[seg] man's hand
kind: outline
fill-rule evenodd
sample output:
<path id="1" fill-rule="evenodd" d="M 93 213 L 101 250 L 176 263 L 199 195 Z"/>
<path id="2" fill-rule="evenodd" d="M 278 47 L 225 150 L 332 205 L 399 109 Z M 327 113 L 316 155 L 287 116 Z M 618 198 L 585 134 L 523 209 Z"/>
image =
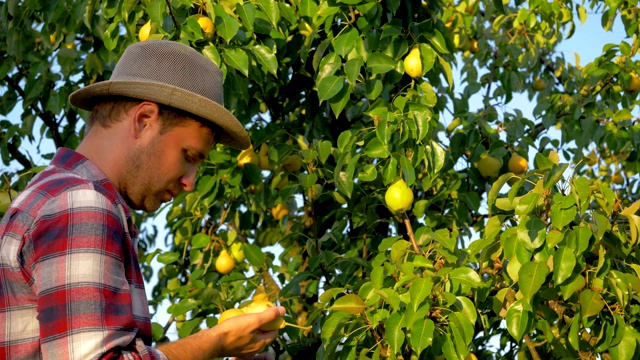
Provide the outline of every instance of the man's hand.
<path id="1" fill-rule="evenodd" d="M 229 319 L 209 329 L 201 331 L 188 337 L 169 344 L 164 344 L 158 347 L 170 360 L 204 360 L 222 357 L 236 357 L 240 359 L 269 359 L 263 355 L 253 357 L 264 350 L 278 335 L 278 330 L 262 332 L 259 328 L 285 314 L 285 307 L 277 306 L 260 313 L 240 315 Z"/>

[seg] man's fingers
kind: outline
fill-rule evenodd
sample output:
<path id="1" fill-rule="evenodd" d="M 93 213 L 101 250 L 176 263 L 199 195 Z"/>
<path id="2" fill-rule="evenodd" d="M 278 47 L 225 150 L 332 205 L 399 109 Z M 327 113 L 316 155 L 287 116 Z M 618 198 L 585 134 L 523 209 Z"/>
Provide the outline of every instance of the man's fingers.
<path id="1" fill-rule="evenodd" d="M 258 354 L 252 357 L 244 358 L 235 358 L 235 360 L 274 360 L 274 358 L 272 354 L 266 353 L 262 353 L 264 354 Z"/>

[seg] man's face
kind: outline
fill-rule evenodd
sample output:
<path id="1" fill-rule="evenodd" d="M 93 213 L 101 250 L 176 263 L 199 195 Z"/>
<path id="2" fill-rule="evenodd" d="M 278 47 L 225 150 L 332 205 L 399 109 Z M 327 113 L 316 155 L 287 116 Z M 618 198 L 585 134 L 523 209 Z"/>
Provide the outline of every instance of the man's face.
<path id="1" fill-rule="evenodd" d="M 125 180 L 121 182 L 121 192 L 127 203 L 131 208 L 148 212 L 154 212 L 165 202 L 169 201 L 183 191 L 190 191 L 194 189 L 198 166 L 206 157 L 213 145 L 212 133 L 196 121 L 191 120 L 160 134 L 159 127 L 148 143 L 130 151 L 127 157 L 125 176 Z"/>

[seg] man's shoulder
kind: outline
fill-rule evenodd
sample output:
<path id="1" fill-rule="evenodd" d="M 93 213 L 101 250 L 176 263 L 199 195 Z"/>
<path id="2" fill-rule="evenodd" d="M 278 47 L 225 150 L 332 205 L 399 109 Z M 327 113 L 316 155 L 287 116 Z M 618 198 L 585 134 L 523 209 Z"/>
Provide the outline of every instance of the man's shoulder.
<path id="1" fill-rule="evenodd" d="M 49 166 L 34 178 L 26 188 L 19 194 L 10 206 L 31 212 L 38 210 L 53 200 L 66 198 L 75 194 L 82 194 L 81 198 L 89 200 L 94 199 L 105 207 L 109 207 L 112 204 L 118 202 L 118 197 L 116 193 L 104 186 L 105 181 L 98 179 L 90 179 L 82 176 L 69 170 L 54 166 Z M 73 196 L 75 199 L 79 196 Z"/>

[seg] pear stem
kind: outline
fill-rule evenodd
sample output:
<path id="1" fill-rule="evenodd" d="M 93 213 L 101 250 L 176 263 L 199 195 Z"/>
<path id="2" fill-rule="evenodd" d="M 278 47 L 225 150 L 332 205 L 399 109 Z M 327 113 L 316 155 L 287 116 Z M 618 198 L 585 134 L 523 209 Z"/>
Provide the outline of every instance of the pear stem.
<path id="1" fill-rule="evenodd" d="M 415 237 L 410 220 L 406 212 L 403 212 L 404 223 L 415 252 L 420 255 L 424 255 L 418 244 L 415 238 Z"/>
<path id="2" fill-rule="evenodd" d="M 288 326 L 304 330 L 309 330 L 313 327 L 311 326 L 299 326 L 291 323 L 285 322 L 285 326 Z"/>

